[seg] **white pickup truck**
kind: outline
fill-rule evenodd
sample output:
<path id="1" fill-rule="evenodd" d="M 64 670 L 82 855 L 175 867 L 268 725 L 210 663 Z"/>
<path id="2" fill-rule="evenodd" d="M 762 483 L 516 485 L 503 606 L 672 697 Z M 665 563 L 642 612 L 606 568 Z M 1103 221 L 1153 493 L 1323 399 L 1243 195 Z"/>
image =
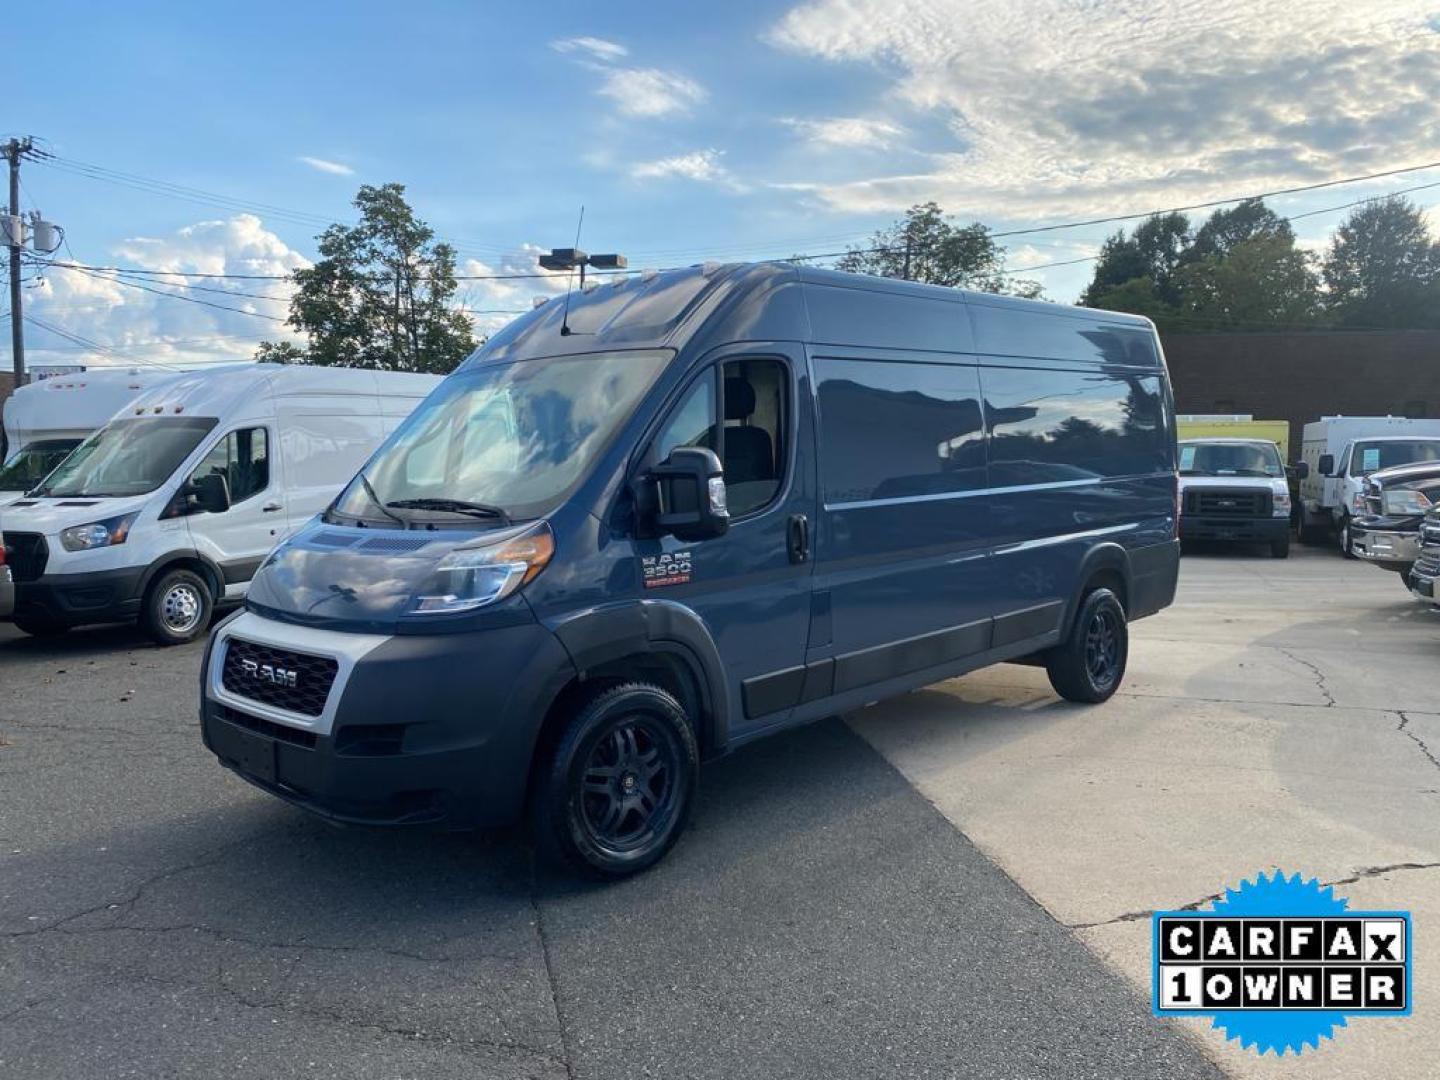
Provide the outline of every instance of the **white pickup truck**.
<path id="1" fill-rule="evenodd" d="M 1351 518 L 1367 514 L 1363 485 L 1367 475 L 1399 465 L 1440 460 L 1440 420 L 1381 417 L 1330 416 L 1305 425 L 1299 472 L 1299 537 L 1303 543 L 1318 543 L 1335 536 L 1343 554 L 1353 558 Z"/>

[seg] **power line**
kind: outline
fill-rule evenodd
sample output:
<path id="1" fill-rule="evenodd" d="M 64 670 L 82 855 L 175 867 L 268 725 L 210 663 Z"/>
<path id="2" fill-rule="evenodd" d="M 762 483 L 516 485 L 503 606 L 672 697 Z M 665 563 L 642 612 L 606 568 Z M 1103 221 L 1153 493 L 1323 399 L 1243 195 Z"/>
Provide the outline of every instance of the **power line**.
<path id="1" fill-rule="evenodd" d="M 220 304 L 214 302 L 167 291 L 121 277 L 95 272 L 88 268 L 76 266 L 75 269 L 101 280 L 108 280 L 120 285 L 154 294 L 225 311 L 236 313 L 279 323 L 286 323 L 286 319 L 279 317 Z"/>

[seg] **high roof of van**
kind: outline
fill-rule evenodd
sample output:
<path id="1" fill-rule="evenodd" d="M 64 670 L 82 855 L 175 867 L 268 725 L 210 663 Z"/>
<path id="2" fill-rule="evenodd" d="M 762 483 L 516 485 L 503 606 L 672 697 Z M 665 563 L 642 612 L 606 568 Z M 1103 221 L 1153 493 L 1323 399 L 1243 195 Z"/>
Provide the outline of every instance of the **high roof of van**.
<path id="1" fill-rule="evenodd" d="M 1049 356 L 1159 366 L 1152 322 L 1139 316 L 770 261 L 750 264 L 710 264 L 668 271 L 590 280 L 586 289 L 555 296 L 496 333 L 466 364 L 605 350 L 697 346 L 739 341 L 799 341 L 966 353 Z"/>
<path id="2" fill-rule="evenodd" d="M 183 373 L 135 397 L 120 415 L 182 413 L 186 415 L 223 416 L 237 404 L 263 394 L 279 396 L 311 393 L 422 397 L 441 380 L 438 376 L 335 367 L 245 362 L 219 365 Z"/>

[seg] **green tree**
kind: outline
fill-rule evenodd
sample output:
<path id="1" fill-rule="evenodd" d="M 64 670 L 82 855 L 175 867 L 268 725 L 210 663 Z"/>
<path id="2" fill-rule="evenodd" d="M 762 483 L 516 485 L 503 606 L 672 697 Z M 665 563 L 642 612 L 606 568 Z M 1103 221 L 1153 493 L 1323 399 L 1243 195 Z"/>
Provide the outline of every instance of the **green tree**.
<path id="1" fill-rule="evenodd" d="M 1152 279 L 1148 275 L 1130 278 L 1099 293 L 1094 292 L 1094 284 L 1086 291 L 1081 301 L 1084 306 L 1143 315 L 1163 327 L 1169 324 L 1179 313 L 1178 305 L 1168 302 L 1160 293 Z"/>
<path id="2" fill-rule="evenodd" d="M 361 187 L 354 202 L 361 215 L 357 225 L 331 225 L 318 239 L 319 261 L 293 274 L 297 289 L 291 300 L 288 324 L 309 337 L 307 350 L 288 343 L 261 343 L 256 359 L 414 372 L 449 373 L 476 345 L 467 315 L 452 303 L 456 288 L 454 250 L 446 243 L 435 241 L 433 231 L 416 217 L 404 197 L 404 186 L 395 183 Z"/>
<path id="3" fill-rule="evenodd" d="M 1293 244 L 1294 232 L 1289 222 L 1275 213 L 1258 198 L 1244 200 L 1232 207 L 1217 209 L 1196 232 L 1181 261 L 1185 263 L 1195 262 L 1214 257 L 1226 257 L 1239 245 L 1248 241 L 1267 238 L 1282 238 Z"/>
<path id="4" fill-rule="evenodd" d="M 1128 235 L 1122 229 L 1104 241 L 1091 283 L 1082 295 L 1081 304 L 1093 307 L 1104 307 L 1099 298 L 1138 278 L 1147 278 L 1154 296 L 1164 305 L 1176 305 L 1180 299 L 1174 278 L 1190 240 L 1190 222 L 1183 213 L 1156 214 L 1146 219 Z"/>
<path id="5" fill-rule="evenodd" d="M 1227 240 L 1223 247 L 1211 248 L 1212 253 L 1187 263 L 1176 272 L 1176 283 L 1180 298 L 1178 315 L 1187 329 L 1252 329 L 1269 325 L 1304 326 L 1318 321 L 1321 309 L 1319 285 L 1312 255 L 1297 248 L 1287 222 L 1284 229 L 1262 230 L 1243 240 Z"/>
<path id="6" fill-rule="evenodd" d="M 1328 308 L 1340 325 L 1383 327 L 1431 327 L 1440 325 L 1440 248 L 1432 239 L 1420 209 L 1404 198 L 1394 197 L 1372 202 L 1355 209 L 1339 227 L 1325 256 L 1323 268 Z"/>
<path id="7" fill-rule="evenodd" d="M 959 227 L 948 220 L 934 201 L 910 207 L 903 219 L 874 233 L 868 246 L 851 250 L 836 264 L 841 270 L 1033 298 L 1043 293 L 1038 282 L 1013 278 L 1004 272 L 1005 249 L 995 241 L 986 227 L 979 223 Z"/>

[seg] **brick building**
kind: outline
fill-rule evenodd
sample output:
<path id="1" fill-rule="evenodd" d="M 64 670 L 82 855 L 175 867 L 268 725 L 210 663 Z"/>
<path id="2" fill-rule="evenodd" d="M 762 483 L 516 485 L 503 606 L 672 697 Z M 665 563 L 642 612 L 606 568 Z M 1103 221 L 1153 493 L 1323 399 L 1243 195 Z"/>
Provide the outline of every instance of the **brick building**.
<path id="1" fill-rule="evenodd" d="M 1245 333 L 1171 334 L 1162 337 L 1179 413 L 1248 413 L 1259 419 L 1288 419 L 1293 458 L 1298 455 L 1304 424 L 1325 415 L 1394 415 L 1440 418 L 1440 331 L 1314 331 Z"/>

